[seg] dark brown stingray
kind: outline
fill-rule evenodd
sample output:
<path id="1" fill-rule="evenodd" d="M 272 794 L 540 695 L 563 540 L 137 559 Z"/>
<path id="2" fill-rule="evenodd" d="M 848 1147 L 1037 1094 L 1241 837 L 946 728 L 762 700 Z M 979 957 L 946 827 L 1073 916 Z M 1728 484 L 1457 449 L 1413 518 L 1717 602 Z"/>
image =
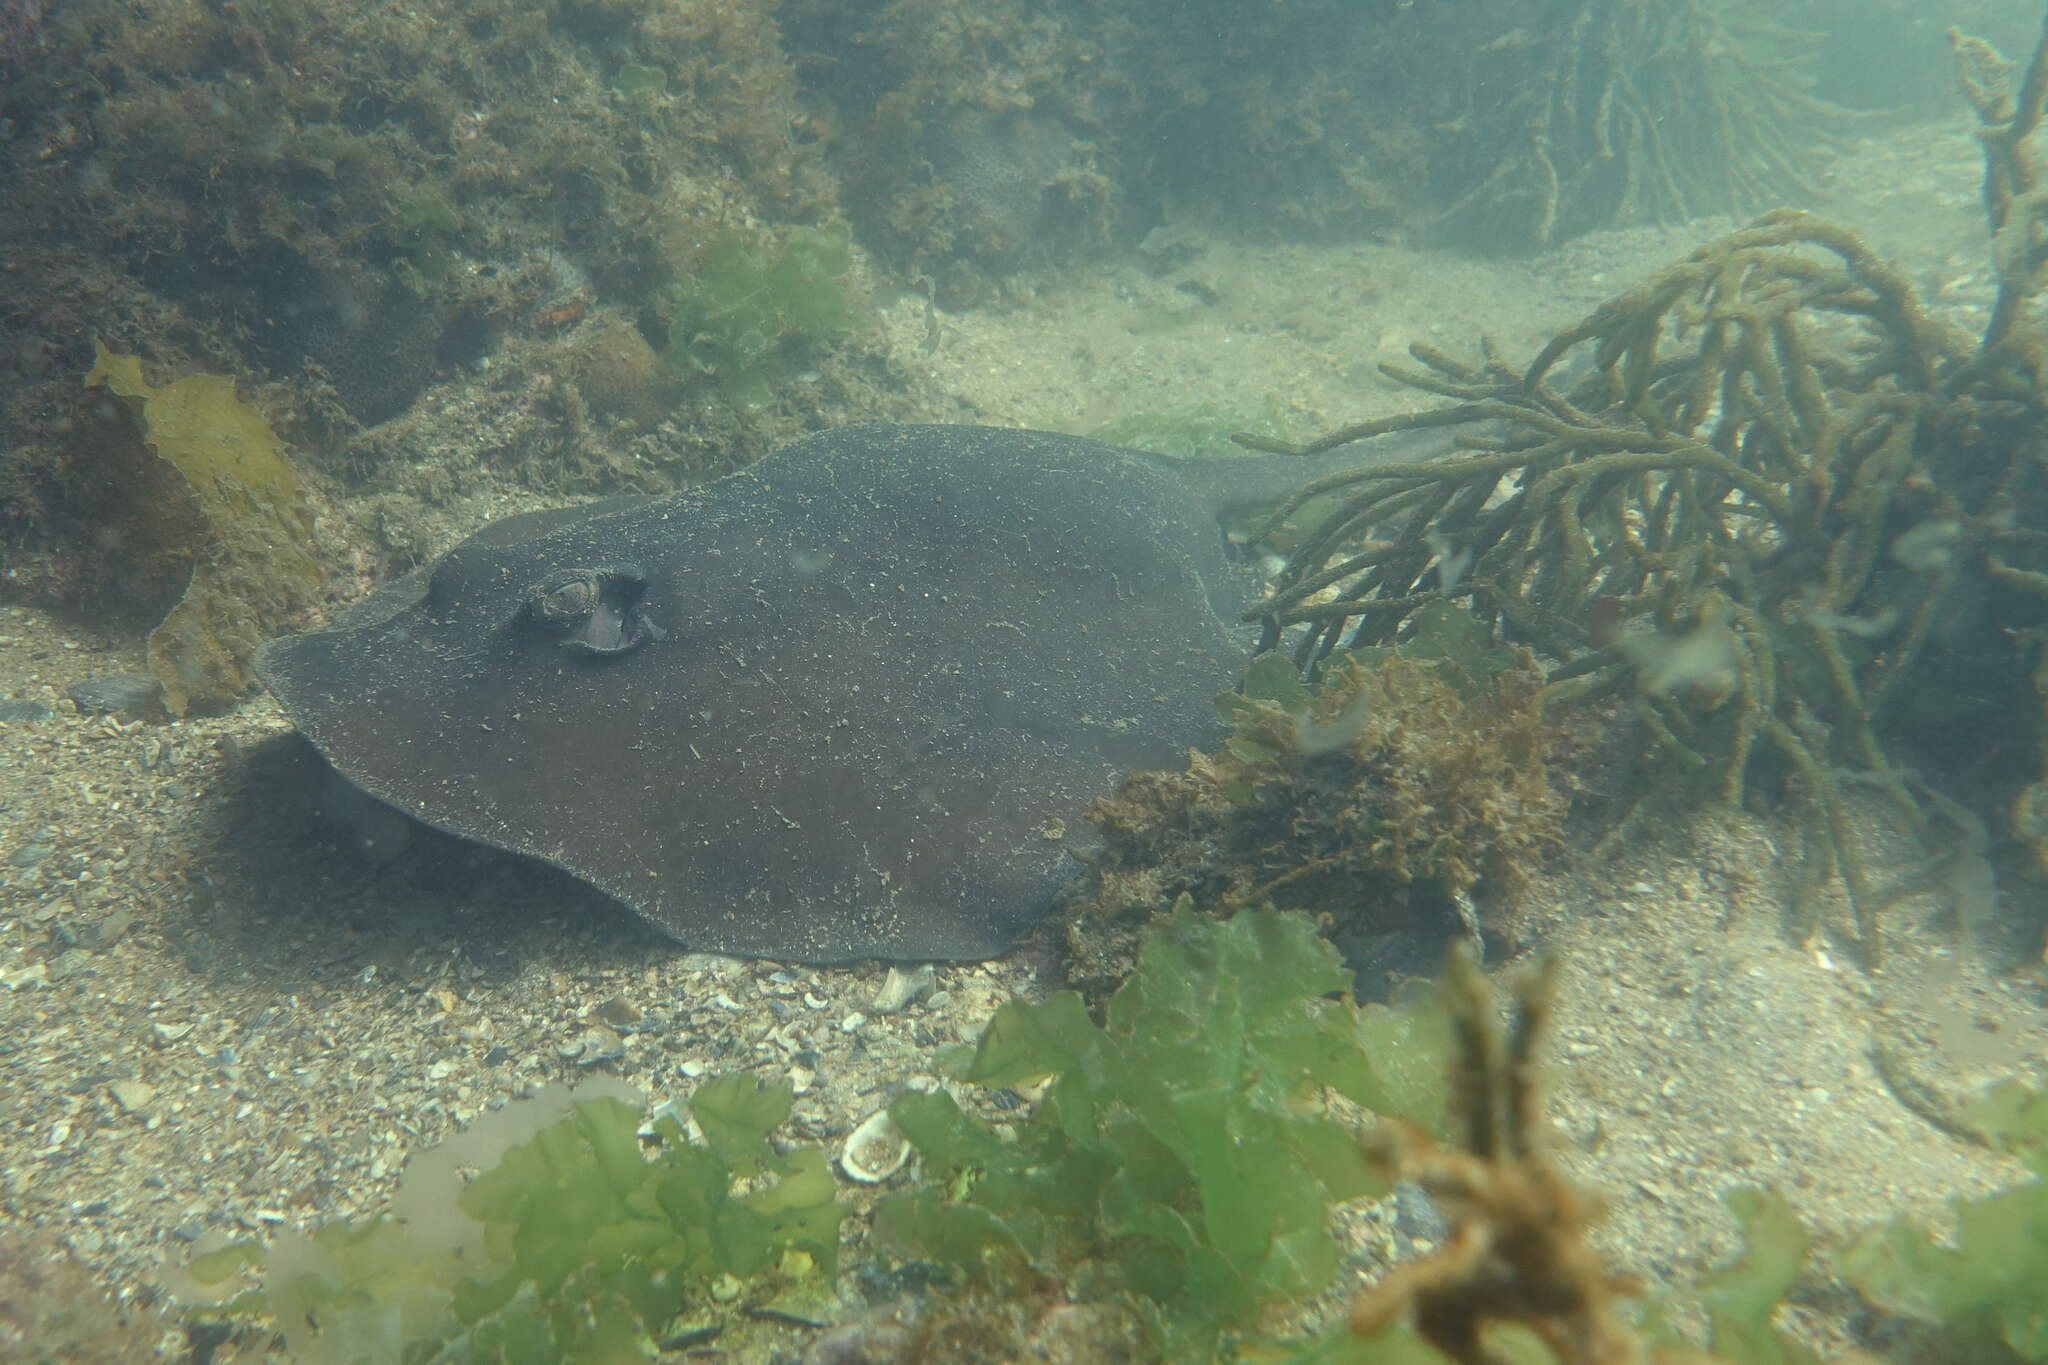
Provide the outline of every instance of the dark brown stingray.
<path id="1" fill-rule="evenodd" d="M 549 861 L 591 882 L 694 948 L 820 962 L 861 957 L 963 959 L 998 953 L 1047 909 L 1092 800 L 1133 770 L 1182 765 L 1188 749 L 1220 738 L 1213 697 L 1238 679 L 1253 636 L 1232 620 L 1248 591 L 1216 519 L 1220 478 L 1240 488 L 1276 480 L 1274 460 L 1210 461 L 1201 473 L 1157 456 L 1058 435 L 965 427 L 873 426 L 824 432 L 795 442 L 740 473 L 674 496 L 496 523 L 449 554 L 418 587 L 351 614 L 338 629 L 272 641 L 260 655 L 259 674 L 337 770 L 378 798 L 450 832 Z"/>

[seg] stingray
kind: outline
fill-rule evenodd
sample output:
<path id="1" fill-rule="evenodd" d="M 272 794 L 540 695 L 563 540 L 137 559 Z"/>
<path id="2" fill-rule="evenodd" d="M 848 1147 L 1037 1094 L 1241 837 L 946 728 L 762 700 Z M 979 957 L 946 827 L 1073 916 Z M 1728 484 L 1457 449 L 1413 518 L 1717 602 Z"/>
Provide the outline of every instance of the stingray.
<path id="1" fill-rule="evenodd" d="M 434 827 L 566 868 L 694 949 L 803 961 L 984 958 L 1001 952 L 1049 909 L 1093 801 L 1134 771 L 1184 765 L 1188 749 L 1221 741 L 1215 695 L 1239 681 L 1257 632 L 1237 620 L 1254 586 L 1217 513 L 1298 484 L 1311 470 L 1284 457 L 1183 461 L 1056 434 L 955 426 L 868 426 L 824 431 L 789 444 L 748 468 L 685 492 L 493 522 L 430 568 L 374 594 L 328 630 L 270 641 L 257 670 L 304 735 L 357 787 Z"/>

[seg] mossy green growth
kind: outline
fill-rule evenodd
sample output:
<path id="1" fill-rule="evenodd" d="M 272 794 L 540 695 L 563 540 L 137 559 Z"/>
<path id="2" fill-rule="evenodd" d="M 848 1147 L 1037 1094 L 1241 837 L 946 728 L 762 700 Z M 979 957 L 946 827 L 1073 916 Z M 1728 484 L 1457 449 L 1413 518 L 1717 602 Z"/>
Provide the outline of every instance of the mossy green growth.
<path id="1" fill-rule="evenodd" d="M 192 706 L 232 701 L 253 685 L 250 664 L 258 645 L 281 627 L 289 611 L 311 596 L 320 577 L 312 549 L 312 525 L 298 476 L 286 458 L 284 445 L 257 411 L 237 399 L 233 378 L 195 373 L 160 387 L 147 383 L 138 358 L 114 354 L 95 341 L 96 362 L 84 381 L 88 387 L 105 386 L 139 414 L 144 444 L 175 469 L 193 495 L 213 542 L 189 547 L 193 566 L 185 595 L 148 638 L 148 666 L 162 686 L 164 706 L 175 718 Z"/>
<path id="2" fill-rule="evenodd" d="M 435 195 L 420 195 L 403 202 L 394 217 L 391 230 L 392 242 L 400 254 L 390 265 L 395 279 L 418 298 L 425 299 L 447 279 L 455 261 L 446 238 L 460 229 L 463 220 L 454 208 Z"/>
<path id="3" fill-rule="evenodd" d="M 858 316 L 843 284 L 851 266 L 850 243 L 844 228 L 793 228 L 775 246 L 755 234 L 727 233 L 710 244 L 695 279 L 672 288 L 667 303 L 671 331 L 666 358 L 679 370 L 714 376 L 733 405 L 754 412 L 772 403 L 775 361 L 790 348 L 855 331 Z"/>
<path id="4" fill-rule="evenodd" d="M 653 1146 L 643 1141 L 643 1107 L 610 1096 L 576 1101 L 569 1115 L 502 1153 L 495 1165 L 458 1194 L 451 1160 L 438 1163 L 440 1180 L 408 1181 L 395 1217 L 329 1225 L 306 1237 L 284 1237 L 268 1250 L 243 1242 L 188 1268 L 201 1283 L 217 1283 L 252 1261 L 262 1265 L 264 1285 L 228 1303 L 225 1312 L 268 1314 L 297 1359 L 339 1362 L 608 1362 L 656 1359 L 657 1344 L 707 1280 L 722 1273 L 749 1278 L 760 1292 L 777 1279 L 834 1271 L 841 1215 L 830 1170 L 815 1147 L 778 1156 L 766 1138 L 790 1113 L 791 1091 L 737 1075 L 703 1083 L 690 1102 L 706 1144 L 690 1142 L 674 1115 L 657 1111 Z"/>
<path id="5" fill-rule="evenodd" d="M 877 1207 L 875 1228 L 885 1244 L 995 1282 L 1025 1272 L 1075 1278 L 1070 1290 L 1084 1297 L 1123 1296 L 1168 1360 L 1204 1360 L 1251 1332 L 1266 1305 L 1325 1289 L 1336 1269 L 1339 1251 L 1326 1226 L 1330 1205 L 1384 1188 L 1350 1129 L 1328 1111 L 1330 1093 L 1381 1113 L 1439 1122 L 1448 1038 L 1441 1019 L 1350 1006 L 1350 975 L 1307 917 L 1261 910 L 1222 921 L 1184 905 L 1143 940 L 1138 969 L 1109 1002 L 1105 1023 L 1096 1024 L 1076 993 L 1005 1005 L 991 1021 L 964 1077 L 995 1089 L 1050 1078 L 1036 1107 L 1008 1142 L 942 1092 L 906 1092 L 889 1113 L 923 1156 L 928 1182 Z"/>
<path id="6" fill-rule="evenodd" d="M 1936 1243 L 1925 1231 L 1903 1220 L 1859 1239 L 1839 1257 L 1844 1276 L 1864 1295 L 1885 1308 L 1941 1324 L 1951 1338 L 1956 1359 L 1996 1359 L 2001 1348 L 2026 1361 L 2048 1361 L 2048 1098 L 2010 1081 L 1966 1108 L 1973 1125 L 2010 1151 L 2035 1174 L 2031 1182 L 1984 1199 L 1957 1203 L 1955 1210 L 1956 1229 L 1951 1244 Z"/>

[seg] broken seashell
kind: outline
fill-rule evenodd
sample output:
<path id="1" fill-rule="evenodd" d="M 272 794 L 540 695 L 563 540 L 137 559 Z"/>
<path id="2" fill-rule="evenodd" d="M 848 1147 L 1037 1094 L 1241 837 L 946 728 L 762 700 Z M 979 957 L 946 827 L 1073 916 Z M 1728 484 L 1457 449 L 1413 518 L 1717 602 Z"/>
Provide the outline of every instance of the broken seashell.
<path id="1" fill-rule="evenodd" d="M 874 1184 L 882 1182 L 902 1168 L 910 1155 L 911 1145 L 884 1110 L 878 1110 L 860 1123 L 847 1138 L 840 1155 L 840 1166 L 846 1176 L 857 1183 Z"/>

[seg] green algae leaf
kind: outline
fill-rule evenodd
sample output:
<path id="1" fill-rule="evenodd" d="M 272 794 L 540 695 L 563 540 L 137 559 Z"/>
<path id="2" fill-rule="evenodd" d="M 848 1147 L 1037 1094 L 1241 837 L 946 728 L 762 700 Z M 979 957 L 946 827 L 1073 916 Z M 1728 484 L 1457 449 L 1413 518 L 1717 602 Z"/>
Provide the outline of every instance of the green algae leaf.
<path id="1" fill-rule="evenodd" d="M 1696 1289 L 1709 1315 L 1712 1347 L 1717 1354 L 1743 1365 L 1802 1365 L 1815 1359 L 1809 1351 L 1779 1334 L 1771 1322 L 1774 1312 L 1804 1267 L 1809 1241 L 1794 1209 L 1777 1195 L 1745 1186 L 1729 1192 L 1724 1200 L 1742 1228 L 1746 1253 L 1731 1264 L 1715 1269 Z"/>
<path id="2" fill-rule="evenodd" d="M 148 638 L 148 667 L 163 688 L 164 706 L 175 718 L 194 705 L 217 705 L 238 698 L 254 683 L 250 665 L 258 645 L 281 628 L 291 610 L 309 598 L 320 578 L 312 549 L 312 524 L 298 477 L 284 456 L 284 445 L 258 413 L 237 398 L 233 378 L 195 373 L 158 388 L 145 381 L 139 358 L 113 354 L 95 340 L 96 360 L 84 383 L 89 387 L 103 386 L 129 404 L 141 417 L 144 443 L 181 475 L 203 516 L 211 543 L 191 547 L 193 568 L 184 596 Z"/>
<path id="3" fill-rule="evenodd" d="M 1390 1006 L 1371 1005 L 1360 1008 L 1355 1025 L 1358 1046 L 1350 1056 L 1370 1061 L 1336 1070 L 1330 1084 L 1350 1100 L 1376 1113 L 1401 1117 L 1440 1137 L 1447 1132 L 1450 1094 L 1444 1079 L 1456 1054 L 1453 1020 L 1441 1005 L 1436 988 L 1432 985 L 1401 993 Z"/>
<path id="4" fill-rule="evenodd" d="M 614 88 L 624 95 L 630 97 L 656 96 L 666 92 L 667 78 L 666 72 L 660 67 L 627 62 L 622 65 L 614 82 Z"/>
<path id="5" fill-rule="evenodd" d="M 1273 701 L 1292 714 L 1304 713 L 1309 705 L 1310 694 L 1291 658 L 1282 651 L 1272 650 L 1257 655 L 1248 665 L 1241 693 L 1247 699 Z"/>
<path id="6" fill-rule="evenodd" d="M 1098 1046 L 1100 1034 L 1077 993 L 1060 991 L 1038 1005 L 1015 1000 L 1007 1003 L 992 1017 L 964 1079 L 997 1089 L 1021 1084 L 1078 1066 Z"/>
<path id="7" fill-rule="evenodd" d="M 1047 1245 L 1048 1214 L 1058 1210 L 1073 1216 L 1093 1196 L 1087 1179 L 1093 1162 L 1066 1151 L 1047 1149 L 1057 1130 L 1034 1130 L 1015 1145 L 1001 1142 L 987 1124 L 964 1113 L 949 1094 L 909 1091 L 890 1105 L 890 1118 L 921 1152 L 930 1183 L 920 1190 L 883 1201 L 876 1211 L 876 1234 L 885 1242 L 986 1278 L 1034 1262 Z"/>
<path id="8" fill-rule="evenodd" d="M 840 1227 L 845 1211 L 836 1201 L 836 1181 L 822 1152 L 808 1146 L 789 1155 L 775 1184 L 746 1196 L 744 1206 L 757 1222 L 761 1242 L 772 1258 L 780 1258 L 786 1250 L 800 1250 L 808 1254 L 828 1278 L 835 1270 Z M 746 1272 L 767 1268 L 766 1258 Z M 745 1264 L 735 1255 L 729 1262 L 735 1267 Z"/>
<path id="9" fill-rule="evenodd" d="M 1395 646 L 1365 646 L 1349 651 L 1354 658 L 1369 663 L 1396 656 L 1440 663 L 1444 680 L 1468 701 L 1483 694 L 1497 676 L 1521 666 L 1516 651 L 1498 642 L 1490 623 L 1458 601 L 1440 598 L 1424 605 L 1412 617 L 1412 637 Z"/>
<path id="10" fill-rule="evenodd" d="M 183 1269 L 202 1285 L 215 1285 L 223 1283 L 245 1267 L 260 1262 L 262 1254 L 262 1244 L 253 1239 L 245 1239 L 193 1258 Z"/>
<path id="11" fill-rule="evenodd" d="M 2016 1154 L 2036 1175 L 2031 1182 L 1982 1199 L 1956 1202 L 1953 1245 L 1938 1245 L 1925 1231 L 1903 1220 L 1861 1237 L 1838 1257 L 1842 1273 L 1859 1292 L 1887 1309 L 1940 1323 L 1962 1349 L 1985 1350 L 2002 1345 L 2028 1361 L 2048 1361 L 2048 1140 L 2048 1099 L 2008 1082 L 1971 1106 L 1971 1117 Z"/>
<path id="12" fill-rule="evenodd" d="M 1341 1324 L 1275 1360 L 1277 1365 L 1444 1365 L 1444 1357 L 1402 1324 L 1388 1328 L 1370 1337 L 1361 1337 Z"/>
<path id="13" fill-rule="evenodd" d="M 1347 1128 L 1318 1112 L 1322 1091 L 1384 1091 L 1361 1047 L 1347 971 L 1307 917 L 1262 910 L 1219 921 L 1183 905 L 1141 940 L 1138 966 L 1096 1024 L 1075 994 L 1006 1006 L 992 1019 L 967 1078 L 982 1085 L 1008 1085 L 1053 1075 L 1038 1104 L 1007 1141 L 944 1094 L 905 1094 L 890 1113 L 923 1157 L 932 1184 L 879 1206 L 876 1226 L 888 1244 L 993 1282 L 1022 1264 L 1055 1276 L 1085 1265 L 1109 1276 L 1169 1358 L 1204 1359 L 1256 1321 L 1269 1303 L 1315 1293 L 1330 1283 L 1339 1257 L 1327 1226 L 1330 1204 L 1385 1187 Z"/>
<path id="14" fill-rule="evenodd" d="M 1352 980 L 1337 951 L 1306 916 L 1254 911 L 1220 922 L 1182 901 L 1167 924 L 1148 935 L 1140 945 L 1138 971 L 1110 1001 L 1109 1029 L 1142 1038 L 1195 1028 L 1220 1005 L 1236 1009 L 1254 1031 L 1286 1030 L 1317 1013 L 1311 1001 L 1348 992 Z"/>
<path id="15" fill-rule="evenodd" d="M 643 1107 L 608 1097 L 574 1102 L 566 1118 L 540 1127 L 508 1110 L 502 1126 L 529 1139 L 499 1148 L 493 1165 L 458 1194 L 437 1184 L 414 1190 L 405 1218 L 330 1224 L 308 1237 L 281 1237 L 262 1257 L 265 1289 L 229 1305 L 228 1312 L 267 1312 L 299 1361 L 362 1362 L 625 1362 L 658 1359 L 655 1335 L 668 1329 L 702 1281 L 716 1274 L 800 1276 L 806 1257 L 829 1277 L 835 1268 L 841 1210 L 830 1168 L 814 1147 L 777 1157 L 766 1145 L 766 1131 L 788 1114 L 790 1093 L 743 1076 L 709 1081 L 699 1090 L 699 1123 L 719 1135 L 720 1148 L 690 1144 L 672 1117 L 656 1121 L 659 1144 L 642 1141 Z M 464 1219 L 482 1225 L 481 1236 L 448 1236 L 448 1225 Z"/>
<path id="16" fill-rule="evenodd" d="M 1966 1104 L 1967 1116 L 1981 1132 L 2002 1149 L 2018 1155 L 2037 1171 L 2044 1169 L 2031 1155 L 2039 1149 L 2048 1147 L 2048 1096 L 2039 1095 L 2017 1081 L 2005 1081 Z"/>
<path id="17" fill-rule="evenodd" d="M 850 237 L 844 229 L 793 228 L 777 247 L 749 234 L 727 233 L 712 242 L 694 281 L 671 291 L 667 306 L 671 316 L 670 364 L 716 378 L 733 404 L 745 411 L 760 410 L 774 399 L 773 368 L 777 355 L 790 346 L 850 333 L 857 327 L 856 311 L 842 283 L 851 268 Z"/>
<path id="18" fill-rule="evenodd" d="M 977 1203 L 948 1201 L 941 1190 L 927 1187 L 906 1195 L 892 1197 L 877 1207 L 874 1217 L 874 1234 L 882 1245 L 909 1251 L 981 1278 L 996 1278 L 1030 1262 L 1033 1253 L 1011 1226 Z"/>
<path id="19" fill-rule="evenodd" d="M 786 1121 L 794 1099 L 788 1085 L 761 1082 L 743 1073 L 705 1081 L 690 1098 L 691 1110 L 711 1147 L 736 1168 L 756 1170 L 773 1168 L 774 1156 L 767 1143 L 768 1134 Z"/>

